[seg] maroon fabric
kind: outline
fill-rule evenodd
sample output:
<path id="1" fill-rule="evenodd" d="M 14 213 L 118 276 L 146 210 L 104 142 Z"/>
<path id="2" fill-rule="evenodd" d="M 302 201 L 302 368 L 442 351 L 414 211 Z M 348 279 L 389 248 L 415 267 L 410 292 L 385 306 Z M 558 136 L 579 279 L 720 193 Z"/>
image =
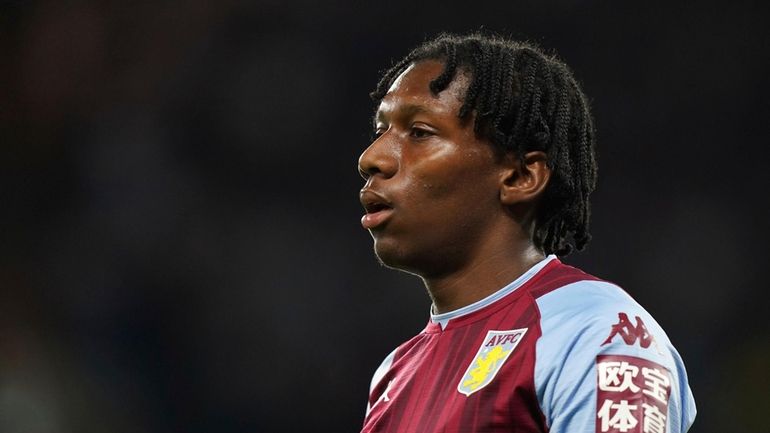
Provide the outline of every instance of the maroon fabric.
<path id="1" fill-rule="evenodd" d="M 362 433 L 397 433 L 547 432 L 547 427 L 536 396 L 534 381 L 535 351 L 537 341 L 541 334 L 536 298 L 557 288 L 573 282 L 596 279 L 554 259 L 522 286 L 502 299 L 477 311 L 450 321 L 444 330 L 437 324 L 430 322 L 421 333 L 399 347 L 389 370 L 371 392 L 369 403 L 371 409 L 365 420 Z M 490 382 L 467 396 L 458 391 L 458 385 L 486 339 L 487 331 L 523 329 L 528 329 Z"/>

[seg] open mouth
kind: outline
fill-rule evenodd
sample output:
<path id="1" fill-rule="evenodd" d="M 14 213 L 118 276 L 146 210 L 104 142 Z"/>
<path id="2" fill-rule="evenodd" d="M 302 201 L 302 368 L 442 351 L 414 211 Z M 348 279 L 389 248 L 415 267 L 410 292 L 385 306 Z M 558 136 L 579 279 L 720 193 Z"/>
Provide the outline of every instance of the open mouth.
<path id="1" fill-rule="evenodd" d="M 360 221 L 363 227 L 370 230 L 382 226 L 387 220 L 393 212 L 393 207 L 389 205 L 385 198 L 376 193 L 369 191 L 365 191 L 362 193 L 361 200 L 362 204 L 366 212 Z"/>
<path id="2" fill-rule="evenodd" d="M 387 210 L 392 208 L 384 203 L 378 202 L 371 202 L 364 205 L 367 214 L 373 214 L 382 211 Z"/>
<path id="3" fill-rule="evenodd" d="M 361 225 L 368 230 L 383 226 L 393 212 L 393 208 L 380 201 L 371 201 L 364 203 L 364 209 L 366 209 L 366 213 L 361 219 Z"/>

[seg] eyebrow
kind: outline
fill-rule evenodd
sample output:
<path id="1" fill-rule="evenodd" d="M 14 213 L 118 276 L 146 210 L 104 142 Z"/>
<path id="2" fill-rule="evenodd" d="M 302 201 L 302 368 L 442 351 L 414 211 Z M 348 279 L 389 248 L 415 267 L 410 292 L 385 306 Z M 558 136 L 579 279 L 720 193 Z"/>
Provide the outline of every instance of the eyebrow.
<path id="1" fill-rule="evenodd" d="M 416 114 L 423 113 L 431 113 L 431 111 L 423 105 L 417 104 L 405 104 L 399 106 L 395 111 L 398 115 L 403 116 L 412 116 Z M 374 121 L 382 120 L 384 116 L 383 112 L 378 109 L 374 116 Z"/>

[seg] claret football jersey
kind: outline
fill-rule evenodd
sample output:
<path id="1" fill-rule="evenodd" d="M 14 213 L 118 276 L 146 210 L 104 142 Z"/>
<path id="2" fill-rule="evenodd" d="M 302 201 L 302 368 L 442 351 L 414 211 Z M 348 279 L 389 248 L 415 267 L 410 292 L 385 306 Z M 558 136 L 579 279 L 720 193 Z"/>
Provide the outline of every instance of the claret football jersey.
<path id="1" fill-rule="evenodd" d="M 620 288 L 562 263 L 554 256 L 549 256 L 510 284 L 486 298 L 456 311 L 432 316 L 424 330 L 391 353 L 377 370 L 372 380 L 363 433 L 472 433 L 477 432 L 626 433 L 676 433 L 688 431 L 696 412 L 682 360 L 661 328 L 645 310 Z"/>

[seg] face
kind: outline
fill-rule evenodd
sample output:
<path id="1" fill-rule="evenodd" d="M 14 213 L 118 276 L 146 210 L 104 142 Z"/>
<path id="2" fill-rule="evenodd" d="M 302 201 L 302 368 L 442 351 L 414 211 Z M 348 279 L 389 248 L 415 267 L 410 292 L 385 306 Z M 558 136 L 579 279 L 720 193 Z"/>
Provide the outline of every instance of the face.
<path id="1" fill-rule="evenodd" d="M 492 146 L 487 140 L 477 137 L 473 130 L 473 118 L 462 120 L 458 117 L 462 97 L 468 85 L 468 78 L 460 73 L 445 91 L 433 96 L 428 84 L 443 71 L 443 63 L 436 61 L 422 61 L 411 66 L 397 78 L 380 104 L 375 117 L 376 140 L 360 155 L 359 170 L 366 181 L 359 197 L 366 211 L 361 223 L 373 236 L 375 253 L 385 265 L 428 277 L 451 271 L 469 258 L 494 227 L 493 222 L 502 210 L 498 188 L 503 168 L 497 161 Z"/>

